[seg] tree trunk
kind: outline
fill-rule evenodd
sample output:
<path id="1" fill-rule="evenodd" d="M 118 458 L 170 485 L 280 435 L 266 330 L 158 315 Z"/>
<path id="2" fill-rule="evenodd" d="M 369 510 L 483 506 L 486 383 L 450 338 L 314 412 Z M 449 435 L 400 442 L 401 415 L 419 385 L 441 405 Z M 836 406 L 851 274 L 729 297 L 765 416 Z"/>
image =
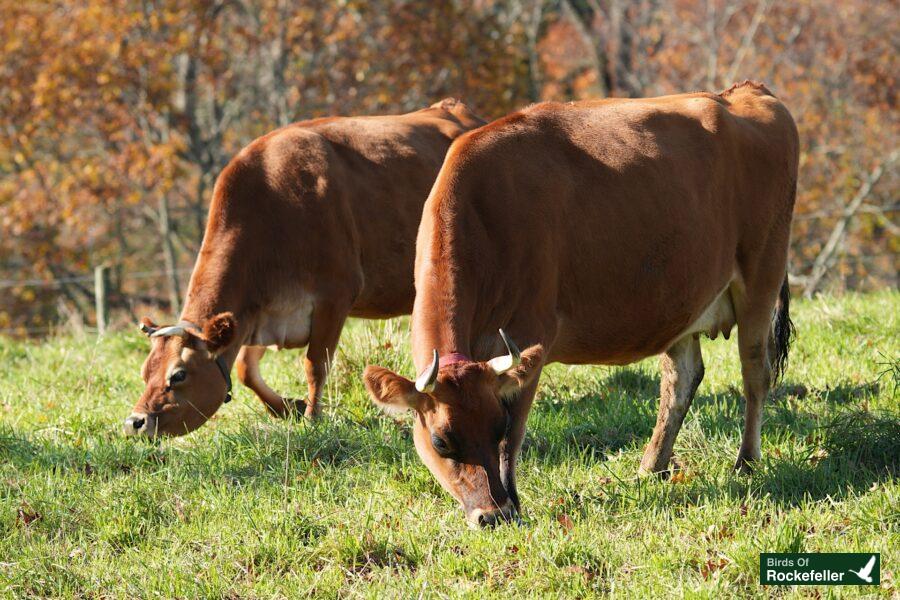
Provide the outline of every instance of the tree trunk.
<path id="1" fill-rule="evenodd" d="M 900 150 L 895 150 L 881 163 L 874 168 L 863 181 L 857 193 L 846 206 L 841 217 L 833 229 L 825 245 L 816 258 L 806 282 L 804 297 L 811 297 L 814 293 L 829 268 L 831 259 L 843 241 L 848 226 L 853 217 L 858 213 L 861 205 L 871 192 L 884 173 L 888 169 L 900 158 Z"/>
<path id="2" fill-rule="evenodd" d="M 162 241 L 164 262 L 168 281 L 170 303 L 174 314 L 178 316 L 181 311 L 180 299 L 181 297 L 180 285 L 177 272 L 177 259 L 174 244 L 172 239 L 173 233 L 170 225 L 168 199 L 164 194 L 160 199 L 159 208 L 159 224 Z"/>
<path id="3" fill-rule="evenodd" d="M 526 32 L 527 55 L 528 65 L 528 94 L 530 102 L 537 102 L 541 100 L 542 84 L 541 70 L 539 53 L 537 48 L 543 17 L 543 0 L 536 0 L 533 5 Z"/>

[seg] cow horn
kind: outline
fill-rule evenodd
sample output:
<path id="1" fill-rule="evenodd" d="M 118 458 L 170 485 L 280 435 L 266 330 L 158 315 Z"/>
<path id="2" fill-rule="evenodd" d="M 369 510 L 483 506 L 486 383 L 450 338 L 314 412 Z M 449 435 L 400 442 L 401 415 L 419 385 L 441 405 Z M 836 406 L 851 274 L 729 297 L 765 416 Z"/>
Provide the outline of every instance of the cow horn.
<path id="1" fill-rule="evenodd" d="M 141 332 L 149 336 L 155 332 L 159 328 L 152 327 L 143 322 L 138 324 L 138 327 Z"/>
<path id="2" fill-rule="evenodd" d="M 186 338 L 188 334 L 185 328 L 179 325 L 172 325 L 174 326 L 163 327 L 150 334 L 151 338 L 159 337 L 178 336 L 184 338 Z"/>
<path id="3" fill-rule="evenodd" d="M 495 373 L 499 375 L 519 365 L 521 361 L 521 357 L 519 349 L 515 344 L 506 334 L 501 327 L 499 332 L 502 339 L 507 348 L 508 354 L 504 356 L 492 358 L 489 362 L 489 364 Z"/>
<path id="4" fill-rule="evenodd" d="M 433 359 L 431 364 L 419 377 L 415 382 L 415 386 L 418 391 L 422 393 L 431 393 L 434 389 L 439 369 L 439 357 L 438 352 L 435 348 L 433 351 Z"/>

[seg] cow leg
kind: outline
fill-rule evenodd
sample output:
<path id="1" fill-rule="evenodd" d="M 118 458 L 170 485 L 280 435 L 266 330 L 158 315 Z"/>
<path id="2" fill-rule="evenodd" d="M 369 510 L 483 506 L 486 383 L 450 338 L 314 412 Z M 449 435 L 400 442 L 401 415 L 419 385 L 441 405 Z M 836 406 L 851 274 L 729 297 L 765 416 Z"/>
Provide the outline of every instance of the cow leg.
<path id="1" fill-rule="evenodd" d="M 539 375 L 534 377 L 532 383 L 522 390 L 516 399 L 509 404 L 510 422 L 508 432 L 500 447 L 500 463 L 501 481 L 517 511 L 521 512 L 519 499 L 517 491 L 515 470 L 525 433 L 527 418 L 537 390 Z"/>
<path id="2" fill-rule="evenodd" d="M 704 369 L 698 335 L 689 335 L 678 341 L 660 357 L 661 383 L 658 417 L 650 442 L 645 450 L 640 466 L 639 473 L 643 475 L 655 473 L 667 473 L 673 452 L 674 444 L 694 395 L 704 375 Z"/>
<path id="3" fill-rule="evenodd" d="M 772 373 L 769 361 L 769 347 L 773 344 L 770 333 L 771 310 L 767 310 L 756 319 L 738 324 L 738 338 L 745 402 L 745 414 L 742 441 L 734 469 L 744 473 L 752 472 L 752 463 L 760 459 L 761 453 L 761 424 L 764 403 L 770 387 Z"/>
<path id="4" fill-rule="evenodd" d="M 310 339 L 304 362 L 308 388 L 308 397 L 304 414 L 308 418 L 314 418 L 321 412 L 319 401 L 324 392 L 328 374 L 345 320 L 349 311 L 333 304 L 329 306 L 317 306 L 312 317 Z"/>
<path id="5" fill-rule="evenodd" d="M 772 325 L 773 314 L 783 282 L 786 255 L 783 249 L 761 255 L 755 263 L 744 266 L 742 270 L 745 274 L 742 281 L 732 288 L 732 296 L 735 300 L 738 335 L 738 342 L 745 402 L 745 414 L 742 440 L 734 470 L 744 473 L 752 472 L 753 463 L 761 458 L 761 428 L 764 403 L 772 381 L 773 370 L 770 362 L 776 356 Z"/>
<path id="6" fill-rule="evenodd" d="M 243 346 L 237 356 L 235 364 L 238 378 L 246 386 L 252 390 L 263 403 L 268 411 L 276 417 L 285 417 L 289 411 L 288 407 L 283 398 L 271 389 L 262 378 L 259 368 L 259 363 L 266 351 L 264 346 Z"/>

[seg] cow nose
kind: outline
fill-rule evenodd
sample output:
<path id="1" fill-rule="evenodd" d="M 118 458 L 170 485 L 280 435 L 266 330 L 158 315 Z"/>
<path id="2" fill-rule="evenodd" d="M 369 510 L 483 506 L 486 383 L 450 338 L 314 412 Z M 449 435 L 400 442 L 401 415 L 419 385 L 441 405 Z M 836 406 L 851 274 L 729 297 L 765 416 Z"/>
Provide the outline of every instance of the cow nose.
<path id="1" fill-rule="evenodd" d="M 125 435 L 130 436 L 148 433 L 148 426 L 150 420 L 146 414 L 140 413 L 134 413 L 125 419 L 123 426 L 123 431 Z"/>
<path id="2" fill-rule="evenodd" d="M 492 527 L 508 521 L 518 520 L 517 512 L 512 502 L 507 500 L 502 507 L 485 510 L 483 509 L 476 509 L 470 512 L 467 516 L 467 520 L 471 528 L 483 528 Z"/>

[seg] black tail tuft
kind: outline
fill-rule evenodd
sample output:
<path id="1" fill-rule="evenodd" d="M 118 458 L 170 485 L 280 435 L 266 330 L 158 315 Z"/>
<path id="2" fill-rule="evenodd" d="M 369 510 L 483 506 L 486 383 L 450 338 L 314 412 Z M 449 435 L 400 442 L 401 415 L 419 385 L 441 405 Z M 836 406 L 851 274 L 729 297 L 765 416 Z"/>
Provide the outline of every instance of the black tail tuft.
<path id="1" fill-rule="evenodd" d="M 787 276 L 784 281 L 779 294 L 773 326 L 773 331 L 775 350 L 775 355 L 772 360 L 773 376 L 773 383 L 776 383 L 783 378 L 787 366 L 789 350 L 796 336 L 796 330 L 789 313 L 790 293 Z"/>

